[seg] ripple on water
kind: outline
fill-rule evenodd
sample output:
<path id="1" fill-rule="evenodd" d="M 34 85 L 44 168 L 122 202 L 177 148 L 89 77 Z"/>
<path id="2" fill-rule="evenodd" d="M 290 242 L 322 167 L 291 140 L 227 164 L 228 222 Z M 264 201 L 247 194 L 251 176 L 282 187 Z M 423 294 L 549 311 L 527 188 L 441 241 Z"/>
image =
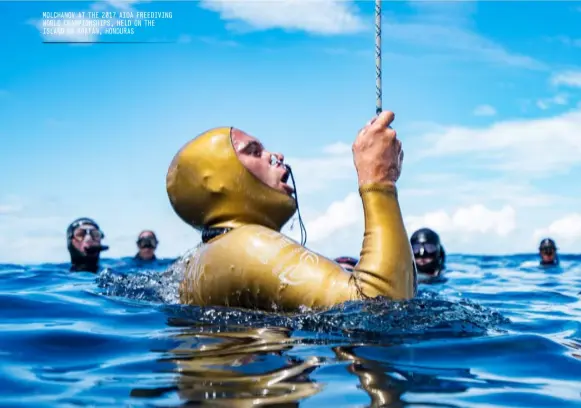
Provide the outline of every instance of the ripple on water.
<path id="1" fill-rule="evenodd" d="M 187 402 L 192 405 L 249 406 L 361 406 L 516 407 L 581 407 L 581 308 L 578 295 L 581 290 L 581 257 L 563 257 L 559 268 L 540 268 L 530 256 L 486 257 L 450 255 L 447 279 L 422 286 L 418 298 L 408 302 L 391 302 L 381 299 L 363 302 L 349 302 L 326 311 L 308 311 L 284 315 L 234 309 L 185 307 L 177 305 L 177 287 L 184 265 L 166 271 L 168 262 L 141 271 L 128 260 L 107 260 L 108 269 L 98 275 L 69 273 L 64 265 L 0 265 L 3 284 L 1 292 L 0 385 L 3 391 L 0 401 L 1 406 L 180 406 Z"/>

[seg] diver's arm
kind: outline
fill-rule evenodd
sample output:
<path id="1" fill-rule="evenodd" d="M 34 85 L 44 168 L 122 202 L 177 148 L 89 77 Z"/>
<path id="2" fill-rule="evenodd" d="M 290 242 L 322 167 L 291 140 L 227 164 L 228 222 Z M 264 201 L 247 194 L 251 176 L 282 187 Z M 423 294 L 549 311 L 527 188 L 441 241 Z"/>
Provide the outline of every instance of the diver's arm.
<path id="1" fill-rule="evenodd" d="M 368 185 L 361 188 L 366 220 L 366 228 L 362 258 L 354 273 L 347 272 L 335 262 L 308 249 L 278 232 L 258 225 L 248 225 L 237 228 L 199 248 L 187 266 L 186 275 L 180 287 L 180 298 L 182 303 L 201 305 L 221 305 L 233 307 L 257 307 L 262 309 L 295 310 L 301 306 L 317 308 L 333 306 L 351 300 L 381 295 L 395 299 L 412 298 L 414 291 L 414 272 L 410 250 L 393 186 Z"/>
<path id="2" fill-rule="evenodd" d="M 369 183 L 361 185 L 359 191 L 363 202 L 365 222 L 365 232 L 360 261 L 355 269 L 356 284 L 362 296 L 367 297 L 374 297 L 380 295 L 396 300 L 408 299 L 414 297 L 416 292 L 416 274 L 414 261 L 404 224 L 398 200 L 395 183 Z"/>

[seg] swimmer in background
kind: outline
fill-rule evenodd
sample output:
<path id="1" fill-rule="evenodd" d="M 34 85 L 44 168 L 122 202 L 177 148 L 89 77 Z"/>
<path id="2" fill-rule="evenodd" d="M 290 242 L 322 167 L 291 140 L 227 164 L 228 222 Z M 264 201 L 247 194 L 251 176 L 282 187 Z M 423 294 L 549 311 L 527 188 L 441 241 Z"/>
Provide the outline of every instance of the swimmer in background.
<path id="1" fill-rule="evenodd" d="M 299 310 L 301 306 L 316 308 L 330 307 L 347 301 L 384 296 L 393 300 L 411 299 L 416 295 L 417 285 L 415 266 L 398 199 L 396 183 L 400 176 L 403 157 L 402 145 L 390 125 L 394 119 L 393 113 L 385 111 L 365 125 L 358 134 L 352 148 L 364 212 L 365 231 L 360 261 L 350 274 L 332 260 L 309 250 L 297 242 L 281 234 L 280 230 L 298 210 L 297 190 L 286 183 L 293 173 L 281 154 L 269 152 L 257 139 L 236 128 L 226 127 L 212 129 L 200 135 L 181 148 L 170 164 L 166 181 L 170 203 L 182 220 L 202 232 L 202 243 L 188 259 L 180 288 L 180 302 L 186 304 L 257 308 L 265 310 Z"/>
<path id="2" fill-rule="evenodd" d="M 70 271 L 77 272 L 89 272 L 96 273 L 99 268 L 100 252 L 108 250 L 109 247 L 100 243 L 105 236 L 95 221 L 89 218 L 84 217 L 74 220 L 68 227 L 66 232 L 67 236 L 67 248 L 69 252 L 71 260 L 71 264 Z"/>
<path id="3" fill-rule="evenodd" d="M 158 241 L 156 236 L 154 232 L 150 230 L 143 230 L 138 236 L 136 243 L 138 251 L 133 260 L 142 263 L 155 262 L 157 259 L 155 255 L 155 251 L 158 245 Z"/>
<path id="4" fill-rule="evenodd" d="M 441 243 L 439 235 L 434 231 L 428 228 L 423 228 L 414 232 L 410 238 L 410 242 L 421 283 L 426 283 L 435 281 L 442 277 L 442 274 L 445 268 L 445 260 L 446 256 L 444 248 Z"/>
<path id="5" fill-rule="evenodd" d="M 558 265 L 559 261 L 556 244 L 554 240 L 550 238 L 545 238 L 540 242 L 539 249 L 540 265 L 545 266 Z"/>
<path id="6" fill-rule="evenodd" d="M 338 263 L 344 269 L 350 272 L 353 272 L 354 268 L 357 264 L 358 260 L 352 257 L 347 256 L 343 256 L 335 259 L 334 261 Z"/>

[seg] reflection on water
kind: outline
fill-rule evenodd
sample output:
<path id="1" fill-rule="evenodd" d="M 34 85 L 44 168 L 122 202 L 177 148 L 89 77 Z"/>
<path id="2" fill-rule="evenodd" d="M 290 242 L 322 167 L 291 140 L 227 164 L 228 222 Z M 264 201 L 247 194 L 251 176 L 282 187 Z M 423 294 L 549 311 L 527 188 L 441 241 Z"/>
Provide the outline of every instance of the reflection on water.
<path id="1" fill-rule="evenodd" d="M 148 389 L 138 388 L 132 390 L 131 395 L 139 398 L 158 397 L 164 393 L 176 391 L 185 405 L 202 405 L 232 407 L 272 406 L 283 407 L 298 407 L 301 401 L 320 392 L 328 384 L 316 381 L 310 374 L 317 368 L 337 366 L 358 378 L 359 388 L 368 394 L 370 407 L 403 406 L 402 394 L 411 389 L 420 392 L 461 392 L 467 390 L 466 386 L 440 378 L 441 375 L 471 377 L 468 369 L 432 370 L 418 367 L 415 371 L 399 369 L 392 365 L 357 355 L 357 346 L 326 344 L 332 352 L 331 356 L 320 358 L 313 356 L 302 358 L 288 353 L 294 348 L 314 344 L 306 339 L 292 338 L 290 329 L 272 327 L 257 329 L 230 326 L 231 331 L 224 331 L 215 326 L 201 325 L 178 319 L 169 319 L 168 325 L 182 329 L 173 337 L 179 342 L 178 346 L 169 351 L 169 357 L 159 361 L 175 363 L 178 375 L 175 387 Z M 445 404 L 426 404 L 432 406 L 456 406 Z"/>
<path id="2" fill-rule="evenodd" d="M 63 407 L 81 406 L 132 407 L 208 406 L 239 407 L 261 406 L 322 408 L 341 407 L 580 407 L 581 363 L 581 257 L 563 257 L 560 268 L 546 269 L 536 267 L 534 256 L 497 257 L 451 256 L 445 282 L 423 285 L 418 298 L 408 302 L 392 302 L 382 299 L 348 303 L 323 311 L 304 310 L 294 315 L 215 307 L 187 307 L 176 304 L 179 275 L 166 272 L 166 267 L 139 270 L 112 259 L 110 269 L 98 275 L 70 274 L 64 265 L 18 266 L 0 265 L 3 282 L 0 292 L 0 372 L 0 406 Z"/>
<path id="3" fill-rule="evenodd" d="M 183 331 L 174 337 L 180 342 L 179 346 L 169 351 L 173 356 L 168 359 L 176 363 L 178 372 L 177 389 L 179 396 L 189 404 L 234 407 L 267 406 L 298 406 L 298 401 L 319 391 L 320 385 L 310 379 L 308 375 L 320 362 L 315 356 L 304 360 L 285 355 L 284 352 L 292 349 L 294 340 L 290 339 L 290 330 L 278 328 L 248 329 L 241 328 L 237 331 L 224 332 L 211 327 L 195 326 Z M 133 396 L 140 397 L 152 395 L 152 390 L 135 389 L 131 392 Z M 174 325 L 179 322 L 174 321 L 169 324 Z"/>

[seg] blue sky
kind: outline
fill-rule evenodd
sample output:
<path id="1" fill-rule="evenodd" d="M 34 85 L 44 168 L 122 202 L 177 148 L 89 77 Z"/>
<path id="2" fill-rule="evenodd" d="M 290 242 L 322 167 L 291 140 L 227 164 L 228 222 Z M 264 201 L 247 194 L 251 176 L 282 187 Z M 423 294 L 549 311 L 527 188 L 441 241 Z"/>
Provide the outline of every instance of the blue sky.
<path id="1" fill-rule="evenodd" d="M 283 152 L 296 172 L 300 202 L 309 233 L 309 246 L 330 256 L 359 254 L 363 223 L 350 147 L 358 130 L 375 112 L 373 2 L 334 1 L 282 2 L 207 0 L 198 2 L 0 2 L 1 27 L 0 102 L 0 173 L 0 262 L 66 261 L 64 230 L 70 221 L 79 216 L 93 216 L 102 226 L 113 257 L 133 254 L 138 231 L 151 228 L 159 233 L 161 256 L 176 256 L 199 242 L 199 235 L 178 219 L 170 207 L 165 190 L 165 173 L 174 154 L 186 142 L 211 126 L 234 125 L 260 138 L 271 150 Z M 409 234 L 423 225 L 436 228 L 449 252 L 480 253 L 533 252 L 542 235 L 554 236 L 564 252 L 577 252 L 581 241 L 581 27 L 581 2 L 390 2 L 383 3 L 384 108 L 396 112 L 395 126 L 405 148 L 405 162 L 399 185 L 401 204 Z M 42 11 L 172 11 L 172 19 L 156 20 L 156 27 L 140 28 L 135 35 L 99 37 L 98 41 L 166 41 L 154 44 L 43 44 Z M 299 232 L 286 230 L 293 237 Z"/>

